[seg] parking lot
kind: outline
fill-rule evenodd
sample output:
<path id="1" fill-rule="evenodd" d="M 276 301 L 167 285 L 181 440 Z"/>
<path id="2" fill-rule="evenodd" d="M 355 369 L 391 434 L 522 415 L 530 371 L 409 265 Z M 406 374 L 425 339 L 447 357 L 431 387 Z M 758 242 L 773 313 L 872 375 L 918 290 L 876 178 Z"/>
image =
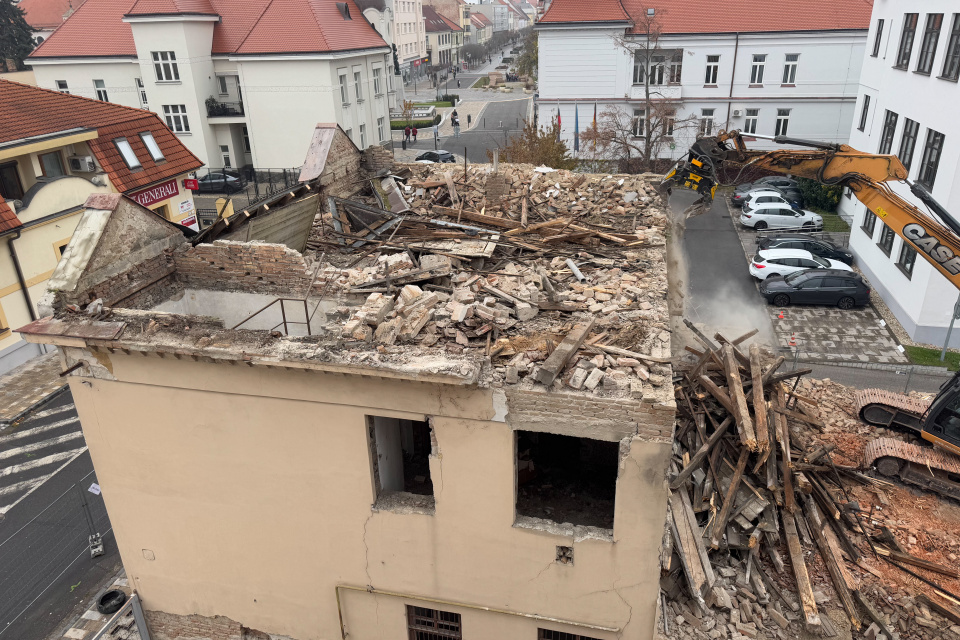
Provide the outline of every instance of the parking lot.
<path id="1" fill-rule="evenodd" d="M 743 228 L 738 221 L 739 212 L 729 205 L 727 197 L 719 193 L 709 212 L 688 221 L 683 240 L 687 260 L 685 316 L 709 330 L 736 336 L 756 327 L 760 332 L 757 339 L 773 348 L 791 349 L 799 352 L 799 360 L 829 363 L 902 364 L 908 360 L 898 349 L 898 343 L 872 307 L 843 310 L 827 306 L 791 306 L 781 309 L 767 304 L 758 293 L 756 280 L 748 273 L 748 262 L 756 250 L 756 232 Z M 689 192 L 674 191 L 670 207 L 679 212 L 696 198 Z"/>

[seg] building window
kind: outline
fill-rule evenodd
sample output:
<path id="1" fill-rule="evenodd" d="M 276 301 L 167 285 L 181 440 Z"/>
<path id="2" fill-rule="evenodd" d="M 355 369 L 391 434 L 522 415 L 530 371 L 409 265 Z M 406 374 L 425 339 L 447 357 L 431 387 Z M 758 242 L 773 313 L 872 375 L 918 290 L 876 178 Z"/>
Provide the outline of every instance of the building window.
<path id="1" fill-rule="evenodd" d="M 713 130 L 715 109 L 711 108 L 701 109 L 701 114 L 699 132 L 701 136 L 711 136 Z"/>
<path id="2" fill-rule="evenodd" d="M 664 75 L 666 58 L 664 55 L 653 55 L 650 67 L 650 76 L 649 81 L 651 85 L 663 85 L 665 74 Z"/>
<path id="3" fill-rule="evenodd" d="M 664 137 L 672 137 L 674 134 L 674 129 L 676 117 L 676 110 L 670 109 L 664 114 L 663 123 Z"/>
<path id="4" fill-rule="evenodd" d="M 582 635 L 556 631 L 546 629 L 538 628 L 538 635 L 537 640 L 598 640 L 595 638 Z"/>
<path id="5" fill-rule="evenodd" d="M 877 27 L 874 38 L 872 54 L 873 57 L 877 57 L 879 55 L 884 27 L 884 19 L 878 19 L 877 23 Z"/>
<path id="6" fill-rule="evenodd" d="M 24 192 L 17 168 L 16 161 L 0 164 L 0 196 L 7 200 L 22 199 Z"/>
<path id="7" fill-rule="evenodd" d="M 877 243 L 881 250 L 889 256 L 891 253 L 894 240 L 896 234 L 890 227 L 883 223 L 879 242 Z"/>
<path id="8" fill-rule="evenodd" d="M 438 610 L 429 609 L 421 607 L 406 605 L 408 632 L 409 640 L 462 640 L 461 618 L 460 614 Z"/>
<path id="9" fill-rule="evenodd" d="M 928 14 L 927 18 L 917 65 L 916 72 L 923 74 L 929 75 L 932 70 L 943 19 L 943 14 Z"/>
<path id="10" fill-rule="evenodd" d="M 383 94 L 381 83 L 381 68 L 375 68 L 372 70 L 373 76 L 373 86 L 374 94 L 378 96 Z"/>
<path id="11" fill-rule="evenodd" d="M 247 126 L 245 124 L 242 128 L 242 133 L 244 149 L 244 153 L 251 153 L 251 147 L 249 135 Z"/>
<path id="12" fill-rule="evenodd" d="M 887 109 L 885 113 L 884 123 L 881 136 L 881 140 L 878 152 L 881 154 L 888 154 L 891 152 L 893 140 L 895 133 L 899 115 Z"/>
<path id="13" fill-rule="evenodd" d="M 682 70 L 682 59 L 683 51 L 675 52 L 671 58 L 669 66 L 669 84 L 678 84 L 681 82 Z"/>
<path id="14" fill-rule="evenodd" d="M 156 162 L 162 161 L 165 159 L 163 154 L 152 133 L 148 131 L 139 134 L 152 159 Z"/>
<path id="15" fill-rule="evenodd" d="M 221 155 L 222 164 L 223 168 L 228 168 L 232 167 L 231 158 L 228 145 L 219 145 L 219 148 Z"/>
<path id="16" fill-rule="evenodd" d="M 751 69 L 751 76 L 750 85 L 762 85 L 763 83 L 764 65 L 765 67 L 766 54 L 753 54 L 753 61 Z"/>
<path id="17" fill-rule="evenodd" d="M 180 79 L 175 53 L 171 51 L 154 51 L 152 54 L 156 77 L 158 82 L 171 81 L 179 81 Z"/>
<path id="18" fill-rule="evenodd" d="M 900 251 L 899 256 L 897 261 L 897 265 L 904 274 L 909 278 L 911 278 L 917 254 L 915 250 L 905 242 L 903 242 Z"/>
<path id="19" fill-rule="evenodd" d="M 878 218 L 872 211 L 866 209 L 863 223 L 860 228 L 872 239 Z"/>
<path id="20" fill-rule="evenodd" d="M 365 124 L 359 125 L 360 142 L 360 146 L 361 150 L 366 149 L 366 141 Z"/>
<path id="21" fill-rule="evenodd" d="M 904 128 L 899 151 L 898 156 L 905 168 L 910 169 L 918 136 L 919 128 L 919 123 L 905 117 Z"/>
<path id="22" fill-rule="evenodd" d="M 720 55 L 708 55 L 707 60 L 705 78 L 705 85 L 716 85 L 717 83 Z"/>
<path id="23" fill-rule="evenodd" d="M 952 25 L 946 53 L 941 77 L 948 80 L 957 81 L 960 76 L 960 13 L 953 15 Z"/>
<path id="24" fill-rule="evenodd" d="M 865 131 L 867 123 L 869 112 L 869 107 L 871 99 L 869 95 L 865 94 L 864 97 L 861 109 L 860 119 L 858 125 L 858 130 Z"/>
<path id="25" fill-rule="evenodd" d="M 348 137 L 355 143 L 353 136 L 353 130 L 352 128 L 348 128 L 345 132 Z"/>
<path id="26" fill-rule="evenodd" d="M 101 101 L 108 102 L 108 96 L 104 81 L 102 80 L 93 80 L 96 94 L 96 99 Z"/>
<path id="27" fill-rule="evenodd" d="M 746 114 L 743 131 L 745 133 L 755 134 L 757 132 L 759 109 L 746 109 Z"/>
<path id="28" fill-rule="evenodd" d="M 349 104 L 349 97 L 347 85 L 347 77 L 346 73 L 339 73 L 339 82 L 340 90 L 341 102 L 345 105 Z"/>
<path id="29" fill-rule="evenodd" d="M 141 168 L 141 164 L 128 140 L 125 138 L 116 138 L 113 141 L 127 166 L 132 170 Z"/>
<path id="30" fill-rule="evenodd" d="M 377 120 L 377 125 L 378 141 L 382 142 L 385 138 L 384 124 L 384 118 L 380 116 Z"/>
<path id="31" fill-rule="evenodd" d="M 50 178 L 62 176 L 66 175 L 64 167 L 63 159 L 59 150 L 47 153 L 38 155 L 43 176 Z"/>
<path id="32" fill-rule="evenodd" d="M 775 136 L 786 136 L 788 132 L 789 116 L 790 118 L 791 109 L 777 109 L 777 117 L 775 127 Z"/>
<path id="33" fill-rule="evenodd" d="M 945 135 L 929 128 L 927 135 L 917 181 L 929 190 L 932 190 L 935 182 L 938 167 L 944 144 Z"/>
<path id="34" fill-rule="evenodd" d="M 904 15 L 903 27 L 900 40 L 896 62 L 893 68 L 903 69 L 907 69 L 911 56 L 918 19 L 918 13 L 909 13 Z"/>
<path id="35" fill-rule="evenodd" d="M 643 137 L 645 134 L 645 109 L 634 109 L 633 114 L 633 133 L 634 137 Z"/>
<path id="36" fill-rule="evenodd" d="M 367 420 L 373 470 L 373 479 L 378 503 L 389 500 L 392 504 L 397 498 L 407 500 L 432 513 L 434 506 L 433 485 L 430 470 L 430 458 L 436 455 L 433 430 L 428 422 L 376 416 L 368 416 Z"/>
<path id="37" fill-rule="evenodd" d="M 135 81 L 140 102 L 141 108 L 145 109 L 149 109 L 148 104 L 147 96 L 144 85 L 141 78 L 136 78 Z"/>
<path id="38" fill-rule="evenodd" d="M 66 80 L 56 80 L 57 91 L 64 93 L 69 94 L 70 92 L 68 88 L 68 84 Z"/>
<path id="39" fill-rule="evenodd" d="M 168 127 L 175 132 L 182 133 L 190 131 L 185 105 L 163 105 L 163 112 Z"/>
<path id="40" fill-rule="evenodd" d="M 783 72 L 782 84 L 789 85 L 795 84 L 798 64 L 799 54 L 786 54 Z"/>
<path id="41" fill-rule="evenodd" d="M 355 71 L 353 75 L 354 79 L 355 88 L 355 92 L 356 98 L 358 103 L 362 101 L 363 99 L 362 89 L 361 72 Z"/>

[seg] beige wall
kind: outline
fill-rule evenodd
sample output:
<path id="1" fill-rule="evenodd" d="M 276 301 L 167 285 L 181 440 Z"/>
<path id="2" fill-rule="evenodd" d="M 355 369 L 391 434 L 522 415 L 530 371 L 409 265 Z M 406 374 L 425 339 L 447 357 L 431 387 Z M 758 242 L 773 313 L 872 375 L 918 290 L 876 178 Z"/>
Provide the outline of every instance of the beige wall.
<path id="1" fill-rule="evenodd" d="M 343 584 L 438 598 L 614 628 L 626 627 L 621 634 L 542 621 L 539 626 L 604 638 L 650 639 L 658 590 L 658 551 L 665 509 L 664 474 L 670 443 L 633 441 L 620 463 L 613 539 L 583 538 L 515 527 L 514 435 L 492 390 L 261 367 L 234 366 L 100 351 L 101 375 L 116 380 L 71 377 L 71 386 L 128 575 L 149 609 L 178 614 L 223 615 L 260 630 L 304 640 L 340 638 L 335 586 Z M 430 461 L 437 506 L 434 515 L 371 510 L 375 495 L 365 421 L 369 414 L 412 419 L 431 417 L 439 451 Z M 536 620 L 390 596 L 342 591 L 343 620 L 352 639 L 405 638 L 404 603 L 462 612 L 465 638 L 536 638 Z M 555 563 L 556 545 L 574 545 L 573 566 Z"/>

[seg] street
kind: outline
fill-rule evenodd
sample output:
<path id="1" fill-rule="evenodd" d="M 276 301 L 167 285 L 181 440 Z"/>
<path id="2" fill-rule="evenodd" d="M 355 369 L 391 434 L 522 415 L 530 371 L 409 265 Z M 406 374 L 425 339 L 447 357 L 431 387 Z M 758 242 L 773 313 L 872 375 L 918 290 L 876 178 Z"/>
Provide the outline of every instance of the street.
<path id="1" fill-rule="evenodd" d="M 489 102 L 479 117 L 479 121 L 473 129 L 462 133 L 459 137 L 449 136 L 440 140 L 440 147 L 455 154 L 466 157 L 471 163 L 485 163 L 490 161 L 486 151 L 505 146 L 510 138 L 521 129 L 527 117 L 531 98 L 519 98 L 515 100 Z"/>

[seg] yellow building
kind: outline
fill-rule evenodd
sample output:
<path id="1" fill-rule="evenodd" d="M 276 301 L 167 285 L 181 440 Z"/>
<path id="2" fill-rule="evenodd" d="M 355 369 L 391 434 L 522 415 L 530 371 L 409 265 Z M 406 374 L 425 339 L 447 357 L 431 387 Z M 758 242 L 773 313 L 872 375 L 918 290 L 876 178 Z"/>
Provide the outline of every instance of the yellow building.
<path id="1" fill-rule="evenodd" d="M 153 113 L 7 81 L 0 79 L 0 239 L 5 246 L 0 249 L 0 374 L 40 353 L 36 346 L 26 343 L 10 330 L 37 317 L 36 303 L 76 227 L 83 203 L 91 193 L 121 192 L 171 221 L 197 228 L 192 192 L 182 185 L 187 173 L 203 166 Z"/>

